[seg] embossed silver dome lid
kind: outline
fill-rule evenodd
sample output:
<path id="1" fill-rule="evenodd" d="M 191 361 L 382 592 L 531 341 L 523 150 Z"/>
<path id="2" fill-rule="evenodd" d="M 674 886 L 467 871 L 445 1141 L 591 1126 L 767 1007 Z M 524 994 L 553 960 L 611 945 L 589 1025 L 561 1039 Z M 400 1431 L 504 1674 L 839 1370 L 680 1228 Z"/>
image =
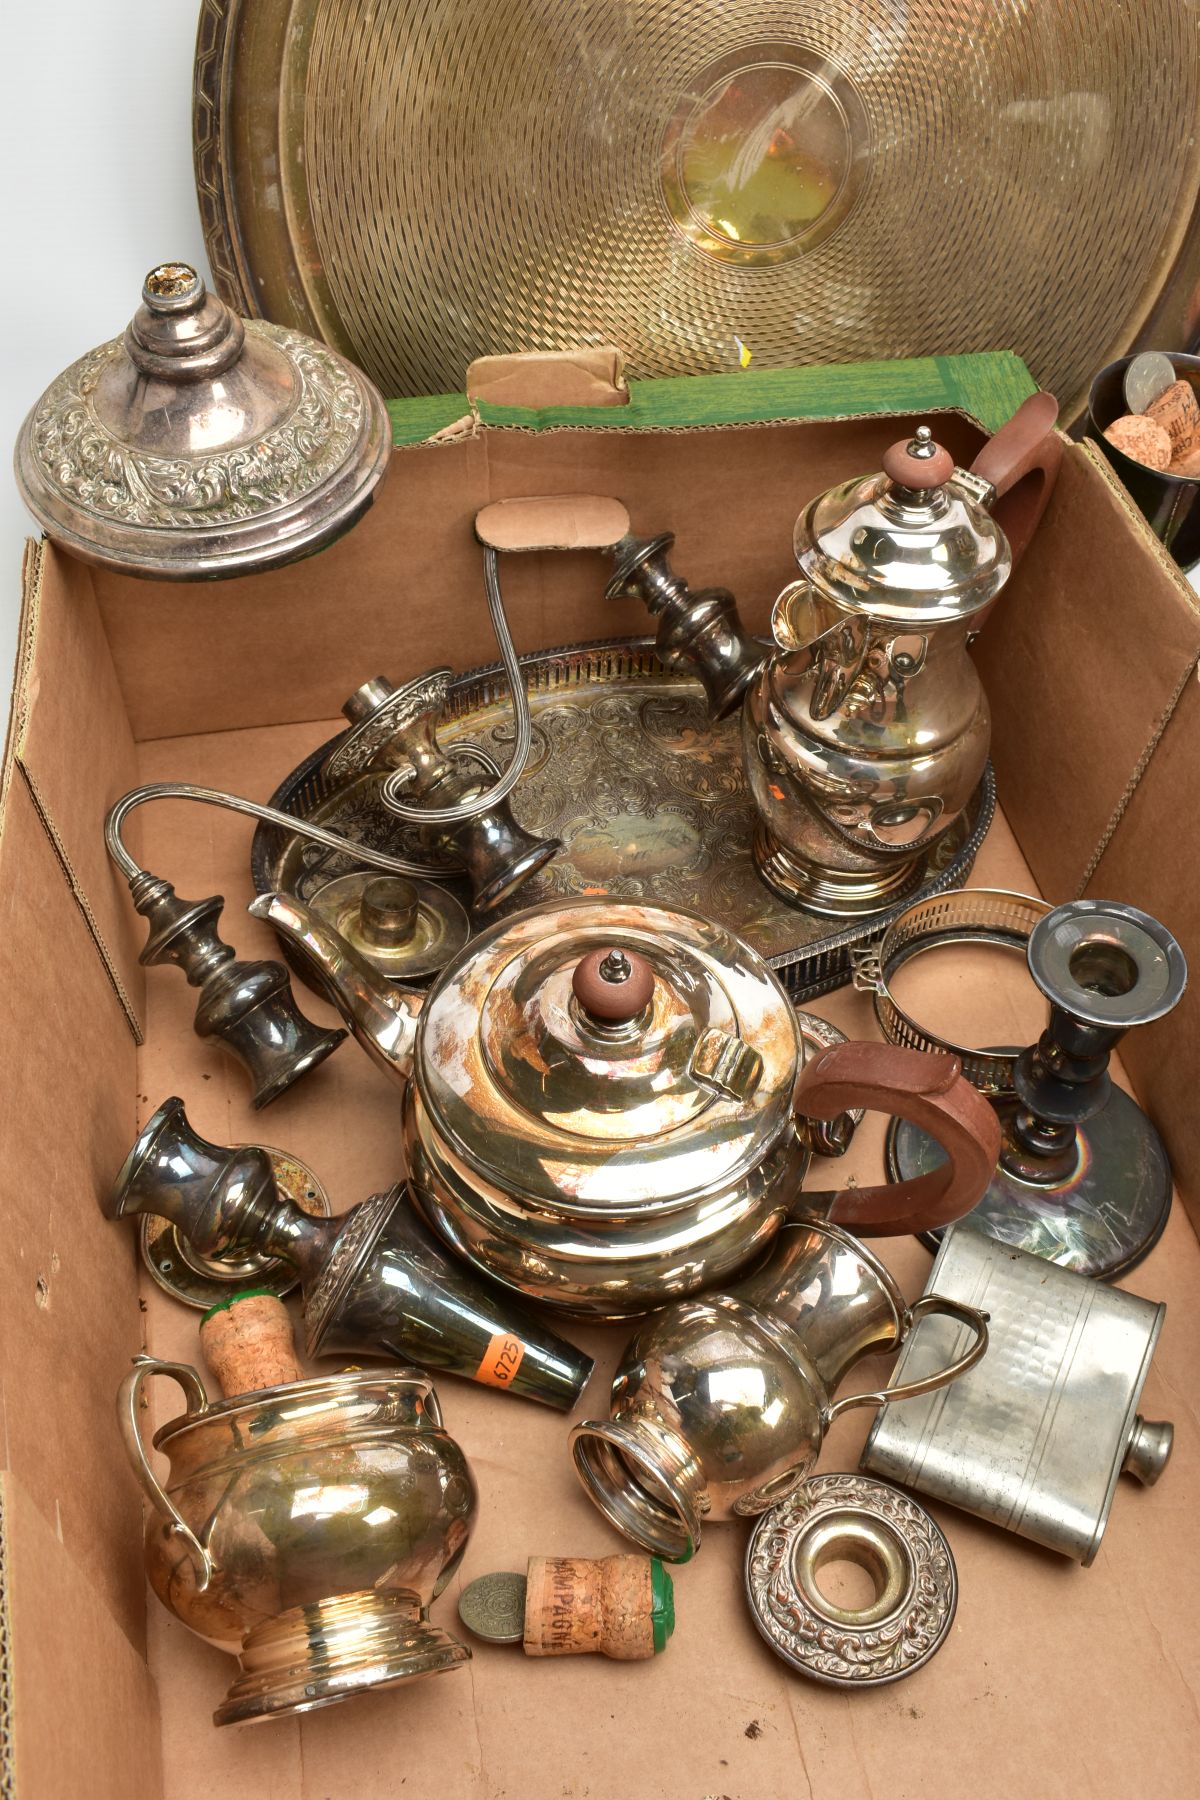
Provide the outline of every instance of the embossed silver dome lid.
<path id="1" fill-rule="evenodd" d="M 55 379 L 21 427 L 15 458 L 17 479 L 26 503 L 49 537 L 83 559 L 139 576 L 183 580 L 244 574 L 310 554 L 350 527 L 369 505 L 386 469 L 392 437 L 384 401 L 367 377 L 328 347 L 292 330 L 236 317 L 187 264 L 168 262 L 147 275 L 140 307 L 124 335 L 90 352 Z"/>

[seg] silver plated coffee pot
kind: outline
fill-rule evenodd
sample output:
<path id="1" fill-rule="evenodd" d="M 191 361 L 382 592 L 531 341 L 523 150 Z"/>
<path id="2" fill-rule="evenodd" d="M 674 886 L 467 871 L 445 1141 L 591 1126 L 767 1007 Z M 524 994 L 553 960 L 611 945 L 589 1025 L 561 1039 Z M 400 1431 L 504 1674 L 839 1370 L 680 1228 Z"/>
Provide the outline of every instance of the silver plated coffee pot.
<path id="1" fill-rule="evenodd" d="M 927 851 L 962 813 L 984 772 L 990 740 L 989 706 L 967 651 L 1041 516 L 1062 459 L 1052 395 L 1032 395 L 964 472 L 923 426 L 887 451 L 882 472 L 841 484 L 813 501 L 796 522 L 794 545 L 802 576 L 780 593 L 771 620 L 777 648 L 748 692 L 742 716 L 746 777 L 759 817 L 754 853 L 759 873 L 783 898 L 810 911 L 833 916 L 868 914 L 893 903 L 920 881 Z"/>

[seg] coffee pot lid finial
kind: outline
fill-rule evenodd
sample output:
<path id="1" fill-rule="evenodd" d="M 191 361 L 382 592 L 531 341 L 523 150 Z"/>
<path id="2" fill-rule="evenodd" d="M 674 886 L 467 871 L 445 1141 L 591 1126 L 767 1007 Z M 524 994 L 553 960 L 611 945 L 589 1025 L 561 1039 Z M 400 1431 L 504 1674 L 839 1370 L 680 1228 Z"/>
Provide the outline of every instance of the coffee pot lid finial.
<path id="1" fill-rule="evenodd" d="M 911 439 L 899 441 L 891 446 L 883 457 L 883 470 L 891 482 L 902 488 L 923 492 L 944 486 L 954 473 L 955 465 L 950 453 L 935 442 L 930 428 L 926 424 L 917 427 Z"/>

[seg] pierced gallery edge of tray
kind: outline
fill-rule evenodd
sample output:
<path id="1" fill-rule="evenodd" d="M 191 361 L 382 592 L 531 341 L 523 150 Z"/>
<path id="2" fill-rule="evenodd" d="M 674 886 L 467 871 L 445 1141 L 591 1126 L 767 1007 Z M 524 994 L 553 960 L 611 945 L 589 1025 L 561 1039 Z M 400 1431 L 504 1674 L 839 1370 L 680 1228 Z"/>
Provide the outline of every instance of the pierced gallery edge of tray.
<path id="1" fill-rule="evenodd" d="M 840 924 L 787 907 L 757 876 L 751 854 L 755 814 L 742 774 L 739 719 L 710 722 L 699 682 L 662 666 L 649 639 L 621 639 L 522 655 L 533 723 L 533 753 L 511 803 L 519 822 L 532 832 L 561 837 L 565 847 L 546 868 L 522 885 L 506 912 L 565 896 L 635 898 L 690 907 L 727 925 L 763 955 L 796 1001 L 830 991 L 851 979 L 851 950 L 871 942 L 913 899 L 964 884 L 992 818 L 996 796 L 990 765 L 965 814 L 931 849 L 924 884 L 888 911 Z M 383 776 L 367 773 L 331 793 L 321 773 L 335 738 L 318 748 L 281 782 L 271 803 L 378 848 L 422 858 L 418 834 L 385 810 L 377 795 Z M 503 672 L 498 665 L 464 673 L 451 684 L 438 735 L 446 751 L 481 749 L 505 766 L 512 748 L 511 705 Z M 253 840 L 251 867 L 257 892 L 281 888 L 308 899 L 318 886 L 353 867 L 348 858 L 261 824 Z M 467 902 L 464 884 L 447 881 L 446 885 Z"/>

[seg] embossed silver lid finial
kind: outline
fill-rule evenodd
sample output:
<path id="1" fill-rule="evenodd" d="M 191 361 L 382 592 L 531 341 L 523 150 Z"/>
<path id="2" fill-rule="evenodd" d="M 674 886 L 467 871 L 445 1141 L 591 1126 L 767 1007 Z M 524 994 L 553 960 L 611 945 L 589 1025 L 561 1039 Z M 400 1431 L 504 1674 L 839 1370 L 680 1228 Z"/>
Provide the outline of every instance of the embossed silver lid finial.
<path id="1" fill-rule="evenodd" d="M 81 358 L 52 383 L 25 421 L 16 447 L 16 474 L 23 497 L 48 536 L 84 560 L 151 578 L 188 579 L 244 574 L 313 552 L 348 528 L 370 504 L 390 455 L 390 426 L 383 400 L 365 376 L 324 344 L 265 322 L 238 319 L 187 262 L 158 264 L 146 277 L 138 310 L 124 334 Z"/>

